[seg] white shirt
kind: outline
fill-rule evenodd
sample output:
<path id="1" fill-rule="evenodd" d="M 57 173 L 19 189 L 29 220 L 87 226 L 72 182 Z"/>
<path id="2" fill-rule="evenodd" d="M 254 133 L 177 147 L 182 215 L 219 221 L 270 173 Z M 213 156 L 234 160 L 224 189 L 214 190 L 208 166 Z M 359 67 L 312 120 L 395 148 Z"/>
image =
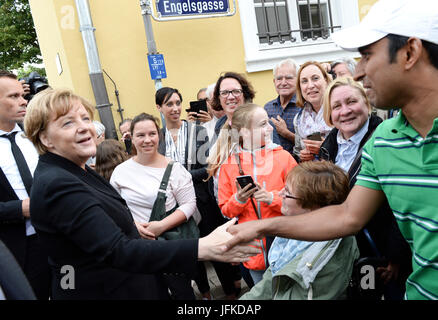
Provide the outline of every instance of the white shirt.
<path id="1" fill-rule="evenodd" d="M 188 126 L 186 121 L 182 121 L 182 123 L 178 131 L 177 141 L 175 142 L 170 131 L 166 127 L 165 132 L 165 136 L 166 152 L 165 156 L 174 160 L 184 165 L 185 165 L 186 146 L 187 138 L 187 128 Z"/>
<path id="2" fill-rule="evenodd" d="M 22 180 L 14 157 L 12 153 L 10 140 L 4 138 L 0 138 L 0 166 L 14 191 L 19 199 L 22 200 L 29 198 L 29 195 L 26 190 Z M 34 146 L 31 141 L 25 138 L 20 127 L 16 124 L 14 128 L 11 132 L 7 132 L 0 130 L 0 135 L 6 134 L 14 132 L 18 132 L 15 136 L 15 140 L 23 155 L 26 161 L 30 171 L 33 177 L 33 175 L 38 162 L 39 156 Z M 30 219 L 26 219 L 26 235 L 29 236 L 36 233 L 35 230 L 31 224 Z"/>
<path id="3" fill-rule="evenodd" d="M 344 139 L 340 131 L 338 131 L 337 138 L 338 148 L 338 152 L 335 160 L 335 164 L 342 168 L 346 172 L 348 172 L 357 153 L 359 148 L 359 144 L 367 132 L 369 124 L 369 118 L 367 121 L 358 132 L 347 140 Z"/>
<path id="4" fill-rule="evenodd" d="M 148 222 L 152 211 L 153 205 L 157 196 L 160 184 L 166 168 L 155 168 L 142 165 L 131 158 L 116 167 L 111 177 L 110 182 L 126 202 L 136 222 Z M 180 163 L 175 162 L 173 166 L 166 192 L 167 197 L 165 206 L 167 211 L 173 209 L 178 202 L 178 209 L 182 211 L 188 219 L 192 216 L 196 208 L 196 198 L 191 175 Z"/>
<path id="5" fill-rule="evenodd" d="M 213 116 L 212 120 L 209 121 L 202 124 L 203 127 L 207 130 L 207 134 L 210 142 L 211 140 L 212 142 L 213 137 L 215 133 L 215 126 L 217 122 L 220 119 Z"/>

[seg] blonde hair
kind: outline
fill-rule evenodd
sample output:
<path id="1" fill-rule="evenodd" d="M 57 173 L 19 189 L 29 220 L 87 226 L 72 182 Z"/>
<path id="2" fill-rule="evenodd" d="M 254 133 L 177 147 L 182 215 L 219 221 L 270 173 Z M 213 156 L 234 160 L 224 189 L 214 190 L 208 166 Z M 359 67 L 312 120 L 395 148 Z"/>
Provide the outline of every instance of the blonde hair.
<path id="1" fill-rule="evenodd" d="M 256 104 L 250 103 L 246 103 L 237 108 L 233 114 L 231 127 L 228 122 L 224 124 L 217 139 L 215 152 L 210 155 L 207 160 L 208 164 L 207 173 L 208 171 L 208 179 L 216 174 L 219 168 L 228 158 L 235 148 L 241 141 L 239 132 L 242 128 L 246 128 L 250 129 L 253 113 L 258 108 L 263 108 Z"/>
<path id="2" fill-rule="evenodd" d="M 328 84 L 333 80 L 324 68 L 319 62 L 313 61 L 309 61 L 305 63 L 299 68 L 297 75 L 296 86 L 296 105 L 299 107 L 303 108 L 305 104 L 306 101 L 303 96 L 301 90 L 300 76 L 302 72 L 307 66 L 312 65 L 316 66 L 321 72 L 327 84 Z"/>
<path id="3" fill-rule="evenodd" d="M 357 90 L 361 95 L 368 109 L 368 114 L 371 114 L 372 108 L 368 98 L 364 89 L 361 83 L 355 81 L 350 77 L 341 77 L 336 79 L 330 83 L 326 89 L 323 100 L 324 109 L 323 112 L 323 117 L 327 125 L 333 127 L 334 125 L 331 117 L 332 109 L 331 102 L 330 104 L 331 95 L 334 89 L 343 86 L 347 86 Z"/>
<path id="4" fill-rule="evenodd" d="M 48 88 L 36 94 L 30 102 L 27 107 L 26 115 L 24 119 L 24 127 L 25 133 L 28 138 L 35 146 L 40 155 L 45 154 L 47 150 L 46 146 L 40 141 L 40 134 L 46 129 L 49 122 L 52 121 L 53 115 L 55 120 L 62 116 L 67 114 L 73 107 L 73 102 L 80 102 L 86 109 L 93 121 L 94 106 L 85 99 L 75 94 L 71 90 L 65 89 L 56 89 Z"/>
<path id="5" fill-rule="evenodd" d="M 294 196 L 298 198 L 296 201 L 303 209 L 313 209 L 331 205 L 340 204 L 344 202 L 348 195 L 349 191 L 349 179 L 344 171 L 333 163 L 329 161 L 307 161 L 301 163 L 293 168 L 288 174 L 286 178 L 286 185 L 293 190 Z"/>

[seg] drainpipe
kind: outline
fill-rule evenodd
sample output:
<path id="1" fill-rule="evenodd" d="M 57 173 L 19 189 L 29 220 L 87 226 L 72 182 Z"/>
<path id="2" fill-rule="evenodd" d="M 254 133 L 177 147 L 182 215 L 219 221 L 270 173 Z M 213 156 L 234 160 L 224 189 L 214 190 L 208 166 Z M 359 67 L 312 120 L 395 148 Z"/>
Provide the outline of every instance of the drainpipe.
<path id="1" fill-rule="evenodd" d="M 79 22 L 83 40 L 89 70 L 89 74 L 93 91 L 95 97 L 96 105 L 101 121 L 106 128 L 105 137 L 108 138 L 118 139 L 117 133 L 111 108 L 112 104 L 110 104 L 101 68 L 96 41 L 94 33 L 95 29 L 93 25 L 89 8 L 88 0 L 75 0 L 78 14 Z"/>

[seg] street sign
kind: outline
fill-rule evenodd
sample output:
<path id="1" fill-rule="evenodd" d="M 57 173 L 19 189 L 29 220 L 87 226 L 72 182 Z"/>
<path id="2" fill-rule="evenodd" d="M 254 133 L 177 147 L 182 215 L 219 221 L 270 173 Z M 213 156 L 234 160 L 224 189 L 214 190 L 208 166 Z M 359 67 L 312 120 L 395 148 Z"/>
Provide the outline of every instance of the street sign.
<path id="1" fill-rule="evenodd" d="M 157 0 L 156 4 L 156 8 L 158 16 L 164 17 L 183 16 L 202 15 L 223 14 L 227 14 L 229 11 L 229 0 Z"/>
<path id="2" fill-rule="evenodd" d="M 162 54 L 152 54 L 148 55 L 148 60 L 150 72 L 152 80 L 162 79 L 167 77 L 164 60 L 164 58 Z"/>

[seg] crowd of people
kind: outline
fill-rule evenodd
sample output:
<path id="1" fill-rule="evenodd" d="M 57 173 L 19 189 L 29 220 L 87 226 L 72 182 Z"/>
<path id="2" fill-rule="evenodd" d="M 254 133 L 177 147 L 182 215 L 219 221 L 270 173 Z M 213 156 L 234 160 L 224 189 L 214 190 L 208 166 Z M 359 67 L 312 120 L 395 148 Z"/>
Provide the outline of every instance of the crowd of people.
<path id="1" fill-rule="evenodd" d="M 28 104 L 23 98 L 27 87 L 10 72 L 0 70 L 0 138 L 2 155 L 0 175 L 0 256 L 11 262 L 8 250 L 15 256 L 17 277 L 22 299 L 155 299 L 194 300 L 193 280 L 204 299 L 213 299 L 204 262 L 211 261 L 227 299 L 374 299 L 379 300 L 438 299 L 436 232 L 438 221 L 434 210 L 437 170 L 438 91 L 432 84 L 438 80 L 438 29 L 427 33 L 421 23 L 404 29 L 405 22 L 420 17 L 438 26 L 438 7 L 427 10 L 408 1 L 380 0 L 359 26 L 332 34 L 335 40 L 345 50 L 359 50 L 362 57 L 359 62 L 348 58 L 327 62 L 308 61 L 300 65 L 290 58 L 281 61 L 273 67 L 273 83 L 278 96 L 263 106 L 253 103 L 256 91 L 245 75 L 230 71 L 221 73 L 216 82 L 199 90 L 196 99 L 206 103 L 207 111 L 187 110 L 187 119 L 182 119 L 183 95 L 177 88 L 163 87 L 155 93 L 155 105 L 164 120 L 162 126 L 152 114 L 143 113 L 119 123 L 120 141 L 105 138 L 105 126 L 93 119 L 94 108 L 88 101 L 69 90 L 48 88 L 34 96 Z M 353 280 L 361 263 L 371 265 L 375 274 L 371 286 L 365 288 Z M 0 297 L 11 299 L 18 295 L 0 274 Z M 65 284 L 64 265 L 75 269 L 74 288 Z M 397 116 L 381 120 L 374 109 L 400 110 Z M 242 280 L 250 290 L 241 297 Z M 385 19 L 376 19 L 382 11 L 387 13 Z"/>

